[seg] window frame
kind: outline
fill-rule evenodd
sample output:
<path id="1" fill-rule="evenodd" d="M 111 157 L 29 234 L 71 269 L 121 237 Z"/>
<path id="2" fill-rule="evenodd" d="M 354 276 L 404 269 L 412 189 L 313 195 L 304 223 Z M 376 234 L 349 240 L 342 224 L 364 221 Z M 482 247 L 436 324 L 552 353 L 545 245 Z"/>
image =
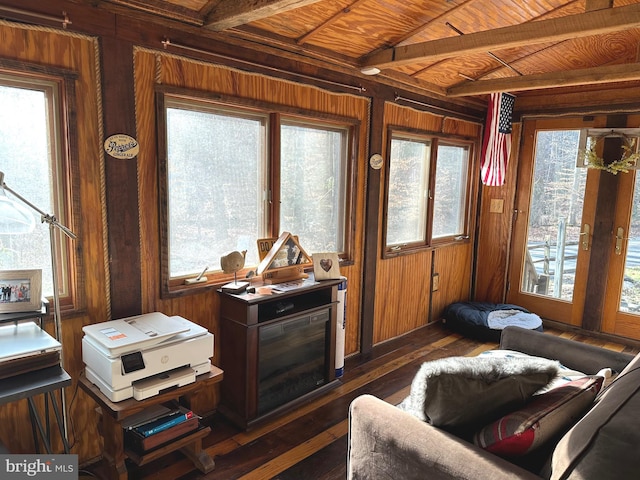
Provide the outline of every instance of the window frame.
<path id="1" fill-rule="evenodd" d="M 0 82 L 7 86 L 42 91 L 52 96 L 47 106 L 48 112 L 52 120 L 49 126 L 49 136 L 52 141 L 52 154 L 49 160 L 54 160 L 56 165 L 49 164 L 53 177 L 51 185 L 54 208 L 54 212 L 45 212 L 51 214 L 61 223 L 77 234 L 79 230 L 76 218 L 81 218 L 79 164 L 76 120 L 77 116 L 75 83 L 78 78 L 77 72 L 62 68 L 0 58 Z M 54 229 L 58 250 L 55 254 L 60 261 L 56 262 L 58 279 L 63 279 L 66 290 L 60 294 L 59 300 L 61 312 L 77 312 L 83 309 L 85 304 L 83 266 L 79 248 L 73 245 L 80 240 L 69 240 L 60 230 Z M 11 186 L 19 193 L 19 187 Z"/>
<path id="2" fill-rule="evenodd" d="M 345 149 L 344 190 L 344 210 L 341 214 L 342 222 L 343 251 L 337 253 L 343 265 L 353 263 L 353 253 L 352 249 L 353 241 L 352 215 L 355 198 L 355 177 L 354 172 L 357 155 L 357 147 L 355 122 L 344 123 L 344 119 L 338 122 L 337 117 L 319 119 L 306 116 L 279 113 L 274 115 L 276 117 L 270 125 L 274 126 L 273 131 L 281 132 L 282 123 L 312 128 L 324 127 L 334 131 L 345 130 L 347 135 Z M 271 184 L 279 186 L 274 191 L 274 202 L 273 200 L 274 211 L 272 216 L 275 236 L 281 231 L 280 222 L 281 218 L 280 211 L 281 200 L 280 195 L 281 191 L 280 172 L 281 163 L 280 150 L 273 152 L 273 172 L 278 174 L 278 182 Z M 278 147 L 280 135 L 278 134 Z M 277 143 L 273 140 L 272 144 Z"/>
<path id="3" fill-rule="evenodd" d="M 193 274 L 170 277 L 169 266 L 168 170 L 166 104 L 166 98 L 180 99 L 188 103 L 209 105 L 213 108 L 234 111 L 243 111 L 267 115 L 266 171 L 268 186 L 268 197 L 266 211 L 266 223 L 267 237 L 276 238 L 280 233 L 280 129 L 283 119 L 288 124 L 319 126 L 346 130 L 348 134 L 346 150 L 346 168 L 343 237 L 344 251 L 339 253 L 342 265 L 349 265 L 354 263 L 355 225 L 354 215 L 356 198 L 355 175 L 357 164 L 358 140 L 361 123 L 358 119 L 252 99 L 178 87 L 158 85 L 155 92 L 156 102 L 158 157 L 158 186 L 160 245 L 160 267 L 161 297 L 168 298 L 198 291 L 228 282 L 233 276 L 217 271 L 209 272 L 207 282 L 189 285 L 185 285 L 184 280 Z M 244 276 L 253 266 L 247 266 L 237 274 Z"/>
<path id="4" fill-rule="evenodd" d="M 469 240 L 472 221 L 473 199 L 472 199 L 475 158 L 477 149 L 477 140 L 472 138 L 415 129 L 394 125 L 387 126 L 384 190 L 383 203 L 382 239 L 381 252 L 384 259 L 426 251 L 456 243 Z M 388 207 L 390 188 L 391 150 L 392 141 L 399 138 L 414 141 L 430 142 L 430 152 L 428 170 L 429 174 L 426 201 L 425 240 L 396 245 L 389 245 L 387 240 L 388 222 Z M 468 148 L 468 154 L 463 221 L 464 227 L 463 233 L 459 234 L 433 238 L 433 221 L 436 179 L 437 175 L 438 150 L 440 145 L 449 146 L 458 146 Z"/>
<path id="5" fill-rule="evenodd" d="M 447 146 L 468 148 L 466 179 L 464 191 L 465 193 L 463 221 L 463 229 L 461 233 L 433 238 L 433 228 L 431 231 L 431 245 L 436 246 L 449 244 L 461 240 L 469 239 L 471 226 L 472 194 L 472 179 L 474 152 L 475 143 L 469 140 L 465 140 L 448 137 L 439 137 L 437 141 L 435 156 L 435 164 L 433 172 L 433 197 L 431 215 L 431 220 L 433 220 L 433 209 L 435 205 L 435 184 L 437 173 L 438 148 L 441 146 Z"/>

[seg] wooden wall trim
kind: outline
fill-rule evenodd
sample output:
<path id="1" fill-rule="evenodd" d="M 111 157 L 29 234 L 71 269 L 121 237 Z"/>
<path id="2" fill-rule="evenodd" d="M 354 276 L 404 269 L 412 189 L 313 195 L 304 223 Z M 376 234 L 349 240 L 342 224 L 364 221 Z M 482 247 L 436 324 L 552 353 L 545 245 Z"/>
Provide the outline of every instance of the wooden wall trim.
<path id="1" fill-rule="evenodd" d="M 605 252 L 610 247 L 616 210 L 616 198 L 620 176 L 601 172 L 599 178 L 597 199 L 591 249 L 595 252 Z M 610 255 L 591 255 L 589 261 L 589 274 L 587 282 L 582 324 L 583 328 L 593 331 L 600 331 L 604 309 L 606 288 L 610 259 Z M 618 138 L 605 138 L 604 143 L 603 157 L 606 162 L 618 159 L 620 155 L 622 140 Z M 612 115 L 607 118 L 606 128 L 627 127 L 627 115 Z"/>
<path id="2" fill-rule="evenodd" d="M 106 154 L 105 162 L 107 217 L 109 246 L 111 306 L 112 318 L 121 318 L 141 314 L 141 266 L 138 194 L 137 157 L 130 159 L 116 159 Z M 103 93 L 105 100 L 103 110 L 105 139 L 114 134 L 126 134 L 136 138 L 136 130 L 133 61 L 133 44 L 114 38 L 102 37 Z M 148 145 L 141 148 L 154 148 Z"/>
<path id="3" fill-rule="evenodd" d="M 361 328 L 360 337 L 360 353 L 366 355 L 371 353 L 373 345 L 375 310 L 375 295 L 367 295 L 366 292 L 376 292 L 376 274 L 378 258 L 379 221 L 380 199 L 381 170 L 370 168 L 367 157 L 367 184 L 365 206 L 366 210 L 365 215 L 364 253 L 361 315 L 360 324 Z M 369 155 L 383 152 L 383 137 L 385 100 L 379 97 L 374 98 L 370 106 L 370 122 Z"/>

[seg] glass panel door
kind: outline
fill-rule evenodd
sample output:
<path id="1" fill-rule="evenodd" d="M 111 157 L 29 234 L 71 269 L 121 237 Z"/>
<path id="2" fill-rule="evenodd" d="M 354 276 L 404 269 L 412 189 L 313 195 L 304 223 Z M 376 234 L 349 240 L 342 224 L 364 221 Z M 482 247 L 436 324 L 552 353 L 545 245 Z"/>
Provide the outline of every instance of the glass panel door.
<path id="1" fill-rule="evenodd" d="M 573 300 L 578 249 L 582 237 L 581 224 L 583 209 L 583 200 L 587 174 L 587 168 L 576 168 L 580 130 L 549 130 L 537 132 L 533 179 L 533 187 L 529 207 L 525 265 L 521 283 L 522 291 L 569 301 Z"/>
<path id="2" fill-rule="evenodd" d="M 623 312 L 634 313 L 640 315 L 640 179 L 640 175 L 636 174 L 635 178 L 634 193 L 632 203 L 632 211 L 628 237 L 626 240 L 627 246 L 622 289 L 619 310 Z"/>
<path id="3" fill-rule="evenodd" d="M 639 171 L 631 171 L 627 173 L 621 173 L 614 226 L 612 234 L 610 257 L 610 272 L 608 277 L 603 319 L 603 332 L 640 340 L 640 176 Z"/>
<path id="4" fill-rule="evenodd" d="M 597 194 L 597 177 L 586 168 L 577 166 L 581 128 L 585 126 L 581 120 L 571 119 L 555 120 L 533 120 L 525 122 L 523 131 L 524 141 L 521 151 L 515 217 L 512 241 L 512 254 L 509 270 L 509 287 L 506 301 L 525 307 L 544 318 L 571 324 L 580 325 L 587 282 L 591 235 Z"/>
<path id="5" fill-rule="evenodd" d="M 575 118 L 529 120 L 524 123 L 516 197 L 507 301 L 525 307 L 546 319 L 582 327 L 585 316 L 593 318 L 594 312 L 585 312 L 585 299 L 602 299 L 602 309 L 597 314 L 596 321 L 589 324 L 589 329 L 640 340 L 640 176 L 637 171 L 616 174 L 614 198 L 607 197 L 608 190 L 599 191 L 601 185 L 611 183 L 601 175 L 613 175 L 608 172 L 576 166 L 579 153 L 579 137 L 581 128 L 601 128 L 606 118 L 594 117 L 587 121 Z M 595 226 L 597 202 L 615 202 L 614 219 L 601 217 Z M 595 232 L 601 240 L 605 235 L 610 241 L 598 241 L 594 250 L 591 242 Z M 608 257 L 604 272 L 596 260 Z M 590 272 L 589 263 L 597 266 Z M 593 289 L 587 293 L 587 284 Z"/>

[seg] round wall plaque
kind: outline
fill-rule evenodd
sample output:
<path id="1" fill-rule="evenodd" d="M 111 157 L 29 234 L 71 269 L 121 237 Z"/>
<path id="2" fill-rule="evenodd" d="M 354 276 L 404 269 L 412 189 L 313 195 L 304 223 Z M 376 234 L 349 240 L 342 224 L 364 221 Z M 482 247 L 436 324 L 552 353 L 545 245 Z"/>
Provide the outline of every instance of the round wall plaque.
<path id="1" fill-rule="evenodd" d="M 115 158 L 120 159 L 130 159 L 136 156 L 139 152 L 139 145 L 136 139 L 126 134 L 116 134 L 107 138 L 104 143 L 104 149 L 106 153 Z"/>
<path id="2" fill-rule="evenodd" d="M 370 158 L 370 160 L 369 160 L 371 168 L 376 169 L 376 170 L 381 168 L 384 162 L 384 161 L 383 157 L 379 154 L 373 154 Z"/>

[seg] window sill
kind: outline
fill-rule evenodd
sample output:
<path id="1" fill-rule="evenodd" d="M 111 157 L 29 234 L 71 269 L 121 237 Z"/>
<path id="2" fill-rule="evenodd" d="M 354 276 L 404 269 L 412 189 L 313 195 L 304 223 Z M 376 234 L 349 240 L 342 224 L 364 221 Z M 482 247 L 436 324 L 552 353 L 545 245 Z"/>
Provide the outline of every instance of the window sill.
<path id="1" fill-rule="evenodd" d="M 417 246 L 408 246 L 392 249 L 387 248 L 383 251 L 382 256 L 383 259 L 389 259 L 402 256 L 415 254 L 432 251 L 447 247 L 471 243 L 471 240 L 469 236 L 458 236 L 454 237 L 449 237 L 437 240 L 428 246 L 423 245 Z"/>

